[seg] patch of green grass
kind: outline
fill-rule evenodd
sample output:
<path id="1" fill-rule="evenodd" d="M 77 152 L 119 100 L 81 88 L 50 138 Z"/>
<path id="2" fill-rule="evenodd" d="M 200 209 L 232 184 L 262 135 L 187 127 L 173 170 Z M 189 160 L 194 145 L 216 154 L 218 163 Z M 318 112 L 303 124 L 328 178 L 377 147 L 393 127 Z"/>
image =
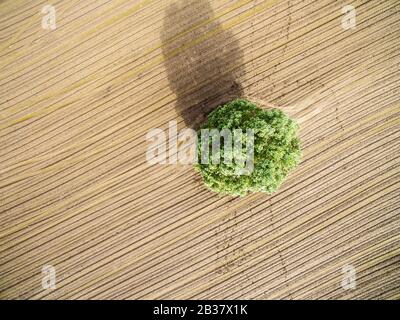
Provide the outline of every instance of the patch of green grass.
<path id="1" fill-rule="evenodd" d="M 198 162 L 195 166 L 196 170 L 200 173 L 206 186 L 211 190 L 220 194 L 239 195 L 243 196 L 250 192 L 260 192 L 273 193 L 278 189 L 290 171 L 297 166 L 301 158 L 301 150 L 298 135 L 298 124 L 279 109 L 264 110 L 249 101 L 242 99 L 238 99 L 219 107 L 209 114 L 208 118 L 199 131 L 198 136 Z M 202 151 L 200 138 L 202 129 L 216 129 L 220 131 L 224 129 L 241 129 L 243 133 L 243 154 L 246 154 L 246 129 L 252 129 L 254 133 L 254 167 L 250 174 L 244 175 L 237 175 L 237 170 L 241 168 L 240 164 L 233 162 L 228 164 L 223 161 L 224 153 L 232 151 L 230 149 L 224 150 L 224 144 L 221 139 L 220 155 L 222 155 L 220 163 L 201 164 Z M 208 144 L 211 151 L 211 138 Z"/>

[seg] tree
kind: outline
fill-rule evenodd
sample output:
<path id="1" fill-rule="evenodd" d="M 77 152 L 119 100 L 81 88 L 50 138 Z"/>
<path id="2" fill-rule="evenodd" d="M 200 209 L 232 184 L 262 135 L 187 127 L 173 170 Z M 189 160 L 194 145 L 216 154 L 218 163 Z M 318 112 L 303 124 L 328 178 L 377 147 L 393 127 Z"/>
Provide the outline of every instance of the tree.
<path id="1" fill-rule="evenodd" d="M 198 161 L 195 165 L 196 170 L 200 173 L 206 186 L 212 191 L 222 194 L 239 195 L 243 196 L 250 192 L 260 192 L 273 193 L 278 189 L 290 171 L 297 166 L 301 158 L 301 150 L 298 135 L 298 124 L 279 109 L 264 110 L 249 101 L 242 99 L 238 99 L 219 107 L 210 113 L 207 120 L 200 129 L 198 133 Z M 220 149 L 219 156 L 228 158 L 232 158 L 229 153 L 234 152 L 234 159 L 242 159 L 249 153 L 249 142 L 245 132 L 253 131 L 254 137 L 251 146 L 253 150 L 252 158 L 253 166 L 250 171 L 243 170 L 243 162 L 237 161 L 230 162 L 222 161 L 212 161 L 212 140 L 208 140 L 207 145 L 202 147 L 201 132 L 213 130 L 214 129 L 221 131 L 229 130 L 233 132 L 239 129 L 243 132 L 241 139 L 242 145 L 240 151 L 227 147 L 226 143 L 219 142 Z M 209 162 L 203 160 L 210 156 Z M 219 135 L 220 140 L 224 138 Z M 206 158 L 204 155 L 207 151 Z"/>

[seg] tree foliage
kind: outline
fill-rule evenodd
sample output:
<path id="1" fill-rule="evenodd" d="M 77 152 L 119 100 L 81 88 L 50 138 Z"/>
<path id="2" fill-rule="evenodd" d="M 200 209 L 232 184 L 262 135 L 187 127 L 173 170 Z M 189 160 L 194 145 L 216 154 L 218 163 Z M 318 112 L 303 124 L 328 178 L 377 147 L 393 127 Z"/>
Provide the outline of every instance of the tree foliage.
<path id="1" fill-rule="evenodd" d="M 209 114 L 208 118 L 199 131 L 198 136 L 198 161 L 195 168 L 201 175 L 206 186 L 213 191 L 221 194 L 244 195 L 250 192 L 260 192 L 273 193 L 278 189 L 290 171 L 297 166 L 301 158 L 301 150 L 298 135 L 298 124 L 279 109 L 264 110 L 249 101 L 242 99 L 237 99 L 219 107 Z M 222 140 L 220 149 L 221 159 L 220 163 L 201 163 L 202 151 L 200 138 L 202 129 L 217 129 L 221 131 L 225 129 L 233 130 L 240 129 L 243 133 L 243 146 L 242 153 L 246 154 L 246 130 L 251 129 L 254 133 L 254 167 L 250 174 L 238 175 L 237 171 L 243 166 L 235 162 L 227 164 L 223 161 L 224 154 L 232 150 L 226 149 Z M 211 151 L 211 139 L 208 146 Z"/>

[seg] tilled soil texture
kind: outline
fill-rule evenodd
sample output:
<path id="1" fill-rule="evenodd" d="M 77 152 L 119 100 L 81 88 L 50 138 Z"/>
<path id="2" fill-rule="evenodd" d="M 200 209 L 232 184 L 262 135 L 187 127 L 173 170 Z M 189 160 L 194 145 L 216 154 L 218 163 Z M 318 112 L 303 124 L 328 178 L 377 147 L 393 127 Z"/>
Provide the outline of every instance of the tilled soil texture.
<path id="1" fill-rule="evenodd" d="M 0 4 L 0 212 L 0 298 L 7 299 L 360 299 L 400 299 L 399 280 L 399 216 L 400 2 L 395 0 L 367 1 L 317 0 L 264 1 L 258 0 L 118 0 L 52 1 L 49 8 L 47 1 L 4 0 Z M 282 109 L 299 122 L 303 153 L 301 163 L 275 195 L 253 194 L 243 197 L 221 197 L 207 190 L 191 166 L 170 164 L 148 165 L 146 133 L 155 128 L 168 129 L 169 121 L 177 121 L 179 131 L 185 127 L 196 128 L 214 107 L 241 95 L 268 102 Z M 349 3 L 356 11 L 341 11 Z"/>

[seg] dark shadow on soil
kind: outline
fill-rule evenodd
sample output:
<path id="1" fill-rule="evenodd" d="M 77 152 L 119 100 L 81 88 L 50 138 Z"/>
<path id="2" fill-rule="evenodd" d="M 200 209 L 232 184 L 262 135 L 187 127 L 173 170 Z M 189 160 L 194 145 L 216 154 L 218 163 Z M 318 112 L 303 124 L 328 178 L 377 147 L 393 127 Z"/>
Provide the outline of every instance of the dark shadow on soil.
<path id="1" fill-rule="evenodd" d="M 243 90 L 238 80 L 243 71 L 243 54 L 239 47 L 238 42 L 230 31 L 224 30 L 214 15 L 212 8 L 207 0 L 179 0 L 172 3 L 166 10 L 161 38 L 163 46 L 162 48 L 170 86 L 177 97 L 176 106 L 178 112 L 182 117 L 188 127 L 197 129 L 205 119 L 208 113 L 218 106 L 235 97 L 243 96 Z"/>

